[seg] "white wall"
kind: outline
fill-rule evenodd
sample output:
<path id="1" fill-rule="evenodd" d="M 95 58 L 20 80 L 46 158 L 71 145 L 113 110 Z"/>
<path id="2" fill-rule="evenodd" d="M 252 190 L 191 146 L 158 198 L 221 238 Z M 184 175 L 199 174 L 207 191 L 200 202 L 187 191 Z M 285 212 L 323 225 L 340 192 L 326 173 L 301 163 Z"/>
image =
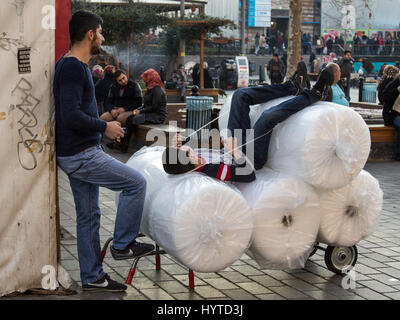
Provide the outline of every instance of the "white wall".
<path id="1" fill-rule="evenodd" d="M 400 20 L 400 0 L 369 0 L 369 6 L 372 12 L 372 18 L 369 20 L 369 10 L 365 6 L 365 2 L 362 0 L 351 0 L 350 4 L 354 6 L 356 10 L 356 29 L 368 29 L 370 24 L 372 29 L 392 29 L 399 28 Z M 321 27 L 322 29 L 327 28 L 338 29 L 342 28 L 341 23 L 343 16 L 341 12 L 341 6 L 336 6 L 335 3 L 340 3 L 345 1 L 331 0 L 322 0 L 322 18 Z"/>
<path id="2" fill-rule="evenodd" d="M 206 8 L 205 13 L 210 16 L 231 20 L 238 26 L 239 12 L 239 0 L 209 0 Z M 236 30 L 224 29 L 224 37 L 231 37 L 238 38 L 239 34 L 237 28 Z"/>
<path id="3" fill-rule="evenodd" d="M 2 1 L 0 7 L 0 67 L 2 78 L 0 89 L 0 137 L 1 141 L 0 156 L 0 211 L 0 296 L 14 292 L 22 292 L 32 288 L 40 288 L 43 277 L 42 268 L 47 265 L 52 265 L 57 272 L 57 262 L 55 182 L 54 133 L 54 112 L 51 87 L 54 67 L 54 31 L 43 28 L 42 22 L 45 17 L 42 13 L 42 8 L 47 5 L 54 5 L 54 0 L 21 0 L 19 1 Z M 18 68 L 17 53 L 19 48 L 31 47 L 31 73 L 20 74 Z"/>

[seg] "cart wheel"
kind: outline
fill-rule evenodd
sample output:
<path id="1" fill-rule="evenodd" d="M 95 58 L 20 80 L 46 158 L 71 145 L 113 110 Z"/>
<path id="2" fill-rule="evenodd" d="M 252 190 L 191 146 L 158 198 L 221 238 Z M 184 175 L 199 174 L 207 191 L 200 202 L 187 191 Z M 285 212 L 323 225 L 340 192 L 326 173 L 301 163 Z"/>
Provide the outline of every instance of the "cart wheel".
<path id="1" fill-rule="evenodd" d="M 310 258 L 315 254 L 318 249 L 318 247 L 317 247 L 319 244 L 317 241 L 314 245 L 313 249 L 309 255 L 308 259 L 309 258 Z"/>
<path id="2" fill-rule="evenodd" d="M 325 253 L 325 262 L 328 269 L 333 272 L 339 275 L 342 275 L 344 270 L 350 266 L 354 266 L 356 264 L 358 253 L 356 246 L 348 247 L 341 247 L 327 246 Z"/>

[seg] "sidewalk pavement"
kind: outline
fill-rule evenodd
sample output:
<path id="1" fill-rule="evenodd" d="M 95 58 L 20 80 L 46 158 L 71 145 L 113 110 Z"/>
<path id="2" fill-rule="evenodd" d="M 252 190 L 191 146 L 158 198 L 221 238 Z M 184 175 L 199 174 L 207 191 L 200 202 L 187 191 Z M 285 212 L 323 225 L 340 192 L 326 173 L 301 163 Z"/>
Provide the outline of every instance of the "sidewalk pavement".
<path id="1" fill-rule="evenodd" d="M 289 299 L 310 300 L 315 299 L 322 300 L 379 300 L 400 299 L 400 199 L 398 195 L 400 188 L 400 162 L 387 162 L 383 163 L 368 163 L 365 169 L 379 180 L 384 193 L 384 203 L 379 225 L 373 235 L 362 241 L 357 246 L 359 254 L 356 266 L 356 289 L 345 290 L 341 287 L 342 277 L 334 274 L 327 269 L 324 260 L 323 252 L 319 250 L 314 256 L 309 259 L 304 269 L 294 270 L 272 270 L 260 269 L 255 261 L 246 255 L 221 272 L 213 273 L 195 273 L 195 290 L 188 289 L 188 270 L 172 260 L 168 255 L 161 255 L 162 271 L 155 271 L 155 260 L 152 256 L 141 259 L 131 285 L 126 293 L 119 294 L 107 293 L 83 293 L 78 285 L 80 285 L 79 267 L 77 257 L 75 208 L 67 176 L 59 169 L 59 187 L 61 226 L 63 230 L 63 239 L 61 243 L 62 265 L 69 273 L 75 282 L 74 286 L 79 294 L 64 297 L 50 296 L 43 297 L 35 296 L 18 296 L 27 299 L 73 299 L 174 300 L 190 300 L 194 299 L 215 300 L 277 300 Z M 115 193 L 101 187 L 100 197 L 102 213 L 100 235 L 102 244 L 112 236 L 115 218 Z M 124 282 L 130 267 L 130 261 L 114 261 L 108 252 L 105 259 L 104 268 L 112 278 Z M 106 151 L 125 163 L 131 155 L 118 153 L 112 150 Z M 141 241 L 152 242 L 149 238 L 141 238 Z"/>

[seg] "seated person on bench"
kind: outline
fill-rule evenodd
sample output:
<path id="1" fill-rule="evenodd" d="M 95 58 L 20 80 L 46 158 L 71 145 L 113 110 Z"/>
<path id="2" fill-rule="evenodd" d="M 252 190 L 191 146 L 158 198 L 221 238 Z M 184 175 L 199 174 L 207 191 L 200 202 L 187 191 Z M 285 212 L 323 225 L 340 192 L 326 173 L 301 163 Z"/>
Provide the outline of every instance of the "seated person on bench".
<path id="1" fill-rule="evenodd" d="M 250 106 L 267 102 L 271 100 L 290 95 L 296 95 L 295 97 L 279 104 L 263 112 L 257 121 L 254 126 L 254 158 L 252 162 L 256 170 L 261 169 L 267 161 L 269 144 L 273 129 L 278 123 L 282 122 L 295 113 L 309 106 L 323 98 L 324 94 L 334 82 L 334 75 L 333 68 L 336 66 L 332 65 L 323 70 L 317 82 L 311 90 L 306 88 L 302 90 L 300 85 L 295 78 L 283 84 L 270 85 L 259 87 L 243 88 L 235 91 L 232 100 L 228 124 L 228 129 L 233 136 L 234 129 L 241 129 L 242 135 L 242 142 L 245 147 L 246 143 L 246 130 L 251 128 L 249 114 Z M 185 160 L 184 156 L 180 157 L 182 147 L 178 143 L 177 148 L 167 148 L 163 155 L 163 160 L 164 170 L 170 174 L 179 174 L 195 170 L 200 171 L 199 166 L 200 158 L 187 149 L 185 151 L 190 160 L 189 164 L 183 163 L 182 159 Z M 170 158 L 174 160 L 176 164 L 171 164 Z M 246 148 L 243 148 L 243 153 L 246 154 Z"/>
<path id="2" fill-rule="evenodd" d="M 116 147 L 120 149 L 121 152 L 126 153 L 128 149 L 130 139 L 137 125 L 145 123 L 158 124 L 163 124 L 167 116 L 167 99 L 164 86 L 158 73 L 153 69 L 149 69 L 141 75 L 141 77 L 147 88 L 144 98 L 144 105 L 130 112 L 126 122 L 126 133 L 124 138 L 122 138 L 120 143 L 116 143 L 111 147 Z"/>
<path id="3" fill-rule="evenodd" d="M 108 96 L 105 103 L 105 109 L 108 111 L 101 115 L 100 119 L 107 122 L 114 121 L 120 122 L 122 126 L 125 126 L 126 120 L 131 114 L 132 116 L 132 111 L 136 109 L 141 106 L 143 101 L 141 88 L 137 83 L 131 80 L 126 76 L 125 72 L 121 70 L 117 70 L 114 74 L 114 78 L 116 79 L 116 83 L 112 84 L 109 91 Z"/>

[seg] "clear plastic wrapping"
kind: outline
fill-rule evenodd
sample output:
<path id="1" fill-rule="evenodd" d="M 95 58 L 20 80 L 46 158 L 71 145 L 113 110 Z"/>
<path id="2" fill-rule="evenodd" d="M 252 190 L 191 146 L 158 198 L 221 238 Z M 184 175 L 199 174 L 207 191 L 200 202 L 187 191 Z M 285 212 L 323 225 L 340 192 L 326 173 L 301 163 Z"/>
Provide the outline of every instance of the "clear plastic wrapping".
<path id="1" fill-rule="evenodd" d="M 277 171 L 286 173 L 300 178 L 306 182 L 318 188 L 327 189 L 337 189 L 349 184 L 360 172 L 364 166 L 369 156 L 371 142 L 368 127 L 360 115 L 350 108 L 327 102 L 318 102 L 296 113 L 274 128 L 270 142 L 267 166 Z M 276 99 L 264 104 L 252 106 L 250 113 L 251 124 L 253 125 L 264 110 L 268 109 L 292 97 Z M 221 117 L 219 122 L 220 130 L 226 129 L 228 121 L 231 99 L 228 99 L 221 110 Z"/>
<path id="2" fill-rule="evenodd" d="M 269 169 L 257 170 L 257 180 L 248 184 L 236 184 L 253 210 L 254 227 L 251 245 L 248 252 L 249 256 L 255 259 L 262 268 L 279 269 L 292 269 L 303 268 L 316 240 L 320 223 L 319 204 L 318 197 L 312 188 L 300 180 L 285 174 L 275 172 Z"/>
<path id="3" fill-rule="evenodd" d="M 162 167 L 162 157 L 163 147 L 156 147 L 152 148 L 144 148 L 132 156 L 126 164 L 142 173 L 147 182 L 146 198 L 141 227 L 141 231 L 158 243 L 164 250 L 179 262 L 195 271 L 202 272 L 216 272 L 224 269 L 240 258 L 249 246 L 253 227 L 252 214 L 247 202 L 236 188 L 219 181 L 198 173 L 192 173 L 174 176 L 166 174 Z"/>
<path id="4" fill-rule="evenodd" d="M 382 209 L 383 193 L 380 188 L 378 180 L 367 172 L 363 170 L 351 183 L 344 187 L 339 189 L 321 193 L 320 196 L 320 204 L 321 222 L 318 237 L 320 242 L 335 246 L 353 246 L 363 239 L 372 234 L 378 222 L 378 219 Z"/>

